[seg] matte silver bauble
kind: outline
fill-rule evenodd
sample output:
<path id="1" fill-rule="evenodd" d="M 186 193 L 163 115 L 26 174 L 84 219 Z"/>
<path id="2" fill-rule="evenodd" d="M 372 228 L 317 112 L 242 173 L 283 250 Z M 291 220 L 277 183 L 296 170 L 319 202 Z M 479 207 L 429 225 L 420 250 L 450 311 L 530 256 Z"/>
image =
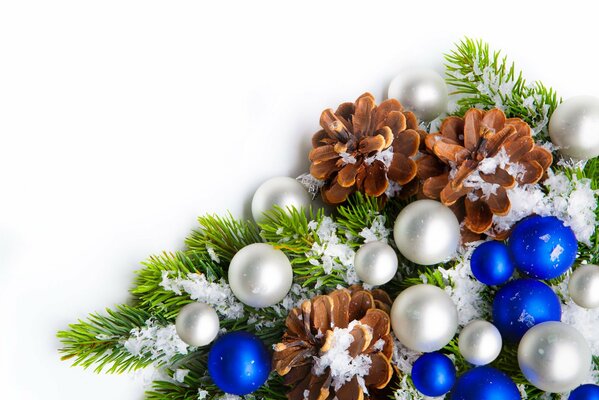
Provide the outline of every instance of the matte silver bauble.
<path id="1" fill-rule="evenodd" d="M 502 347 L 502 338 L 498 329 L 490 322 L 482 320 L 476 320 L 471 322 L 463 328 L 459 336 L 459 351 L 466 361 L 477 366 L 485 365 L 494 361 L 500 354 Z"/>
<path id="2" fill-rule="evenodd" d="M 229 284 L 234 295 L 243 303 L 256 308 L 268 307 L 278 303 L 288 294 L 293 282 L 293 273 L 291 263 L 284 253 L 267 244 L 261 243 L 255 243 L 247 246 L 238 251 L 230 262 L 228 273 Z"/>
<path id="3" fill-rule="evenodd" d="M 419 68 L 415 69 L 406 70 L 393 79 L 389 86 L 388 93 L 388 98 L 394 98 L 400 101 L 407 110 L 414 112 L 419 119 L 426 122 L 432 121 L 443 113 L 447 111 L 448 101 L 448 91 L 447 86 L 443 78 L 436 72 L 432 70 Z"/>
<path id="4" fill-rule="evenodd" d="M 457 308 L 447 293 L 435 285 L 421 284 L 407 288 L 398 295 L 393 304 L 391 312 L 391 322 L 393 330 L 396 336 L 403 345 L 415 351 L 424 352 L 432 352 L 440 349 L 449 343 L 454 336 L 458 326 L 458 319 Z"/>
<path id="5" fill-rule="evenodd" d="M 216 312 L 210 305 L 202 303 L 194 302 L 186 305 L 182 307 L 176 319 L 175 326 L 178 336 L 187 344 L 193 346 L 204 346 L 210 343 L 215 339 L 219 332 L 220 325 L 219 318 Z"/>
<path id="6" fill-rule="evenodd" d="M 392 247 L 385 243 L 378 241 L 374 241 L 362 245 L 355 254 L 354 266 L 359 279 L 364 282 L 370 285 L 382 285 L 390 281 L 396 274 L 398 266 L 398 259 L 396 254 Z"/>
<path id="7" fill-rule="evenodd" d="M 401 254 L 409 260 L 419 265 L 432 265 L 445 261 L 455 254 L 460 242 L 460 225 L 454 213 L 447 207 L 441 203 L 433 200 L 419 200 L 409 204 L 399 213 L 394 226 L 394 240 Z"/>
<path id="8" fill-rule="evenodd" d="M 536 325 L 527 331 L 520 343 L 518 349 L 518 360 L 520 368 L 527 380 L 536 387 L 546 392 L 557 393 L 567 392 L 577 387 L 588 377 L 591 367 L 592 358 L 590 348 L 584 337 L 573 327 L 561 322 L 551 321 Z"/>
<path id="9" fill-rule="evenodd" d="M 579 266 L 571 275 L 568 288 L 572 300 L 579 306 L 590 309 L 599 308 L 599 266 L 591 264 Z"/>
<path id="10" fill-rule="evenodd" d="M 599 98 L 591 96 L 576 96 L 565 101 L 558 106 L 552 115 L 549 124 L 549 133 L 553 144 L 559 147 L 559 151 L 565 156 L 578 160 L 585 160 L 599 156 Z"/>
<path id="11" fill-rule="evenodd" d="M 294 207 L 299 210 L 301 208 L 308 209 L 311 203 L 311 196 L 303 185 L 295 179 L 288 177 L 275 177 L 264 182 L 256 191 L 253 197 L 251 207 L 252 211 L 252 215 L 255 221 L 260 222 L 264 217 L 264 213 L 272 209 L 273 207 L 278 206 L 285 210 L 288 207 Z"/>

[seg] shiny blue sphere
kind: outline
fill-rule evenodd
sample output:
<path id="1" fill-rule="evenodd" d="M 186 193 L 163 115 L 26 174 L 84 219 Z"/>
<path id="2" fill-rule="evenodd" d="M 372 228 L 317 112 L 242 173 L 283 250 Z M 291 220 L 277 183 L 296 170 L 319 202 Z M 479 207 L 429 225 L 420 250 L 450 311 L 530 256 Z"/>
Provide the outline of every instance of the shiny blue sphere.
<path id="1" fill-rule="evenodd" d="M 451 393 L 450 400 L 520 400 L 521 397 L 516 385 L 508 375 L 492 367 L 486 366 L 482 366 L 470 370 L 459 377 Z"/>
<path id="2" fill-rule="evenodd" d="M 260 339 L 251 333 L 240 331 L 225 334 L 212 345 L 208 357 L 208 371 L 215 385 L 219 387 L 223 392 L 240 396 L 254 392 L 266 382 L 271 370 L 271 357 L 269 351 Z"/>
<path id="3" fill-rule="evenodd" d="M 562 221 L 555 217 L 531 216 L 518 223 L 509 237 L 508 246 L 517 268 L 529 277 L 539 279 L 552 279 L 558 277 L 567 271 L 574 264 L 578 248 L 578 242 L 571 228 L 565 226 Z"/>
<path id="4" fill-rule="evenodd" d="M 487 241 L 478 246 L 472 254 L 471 261 L 471 266 L 472 272 L 476 279 L 485 284 L 490 286 L 501 285 L 508 281 L 514 273 L 515 266 L 508 248 L 503 242 L 495 241 Z"/>
<path id="5" fill-rule="evenodd" d="M 510 282 L 501 288 L 496 294 L 493 304 L 493 317 L 494 323 L 501 333 L 504 341 L 515 343 L 519 341 L 529 328 L 540 323 L 548 321 L 561 321 L 561 304 L 559 298 L 549 286 L 542 282 L 532 279 L 518 279 Z"/>
<path id="6" fill-rule="evenodd" d="M 413 383 L 416 389 L 425 396 L 436 397 L 443 395 L 451 390 L 455 382 L 456 376 L 456 370 L 454 365 L 448 357 L 439 352 L 435 352 L 422 355 L 413 363 L 412 376 Z"/>
<path id="7" fill-rule="evenodd" d="M 599 400 L 599 385 L 587 384 L 579 387 L 572 391 L 568 399 L 571 400 Z"/>

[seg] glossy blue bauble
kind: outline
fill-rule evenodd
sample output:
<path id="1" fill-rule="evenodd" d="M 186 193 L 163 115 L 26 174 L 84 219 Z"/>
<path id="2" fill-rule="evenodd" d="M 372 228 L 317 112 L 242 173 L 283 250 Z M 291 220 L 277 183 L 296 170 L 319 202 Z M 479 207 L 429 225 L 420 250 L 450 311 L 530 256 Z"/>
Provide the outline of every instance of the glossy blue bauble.
<path id="1" fill-rule="evenodd" d="M 599 385 L 587 384 L 579 387 L 573 391 L 571 393 L 568 399 L 571 400 L 599 400 Z"/>
<path id="2" fill-rule="evenodd" d="M 442 396 L 451 390 L 455 382 L 456 376 L 456 370 L 452 361 L 446 356 L 439 352 L 435 352 L 422 355 L 413 363 L 412 376 L 413 383 L 416 389 L 425 396 L 434 397 Z"/>
<path id="3" fill-rule="evenodd" d="M 240 331 L 225 334 L 212 345 L 208 358 L 208 371 L 215 385 L 219 387 L 223 392 L 240 396 L 254 392 L 266 382 L 271 370 L 271 357 L 266 347 L 260 339 L 251 333 Z"/>
<path id="4" fill-rule="evenodd" d="M 487 241 L 478 246 L 472 254 L 471 261 L 471 266 L 472 272 L 476 279 L 485 284 L 490 286 L 501 285 L 508 281 L 514 273 L 515 266 L 508 247 L 502 242 L 496 241 Z"/>
<path id="5" fill-rule="evenodd" d="M 451 393 L 450 400 L 520 400 L 521 397 L 516 385 L 508 375 L 492 367 L 486 366 L 481 366 L 468 371 L 459 377 Z"/>
<path id="6" fill-rule="evenodd" d="M 501 333 L 504 341 L 515 343 L 519 341 L 529 328 L 537 324 L 548 321 L 561 321 L 561 304 L 559 298 L 549 286 L 539 281 L 532 279 L 518 279 L 508 283 L 497 292 L 493 304 L 493 317 L 494 323 Z"/>
<path id="7" fill-rule="evenodd" d="M 553 279 L 565 273 L 575 262 L 578 246 L 577 240 L 571 228 L 565 226 L 562 221 L 555 217 L 531 216 L 518 223 L 509 237 L 508 246 L 517 268 L 527 276 L 538 279 Z"/>

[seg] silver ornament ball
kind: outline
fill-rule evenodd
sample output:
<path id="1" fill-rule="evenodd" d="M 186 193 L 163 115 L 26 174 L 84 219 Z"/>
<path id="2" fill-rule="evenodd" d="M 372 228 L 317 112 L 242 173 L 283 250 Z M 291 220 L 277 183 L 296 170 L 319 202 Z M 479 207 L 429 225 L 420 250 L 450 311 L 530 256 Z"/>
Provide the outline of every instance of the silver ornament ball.
<path id="1" fill-rule="evenodd" d="M 498 329 L 490 322 L 482 320 L 476 320 L 471 322 L 463 328 L 459 336 L 458 344 L 460 352 L 466 361 L 477 366 L 486 365 L 494 361 L 500 354 L 502 347 L 502 338 Z"/>
<path id="2" fill-rule="evenodd" d="M 518 360 L 520 368 L 527 380 L 536 387 L 546 392 L 557 393 L 567 392 L 579 386 L 589 375 L 592 360 L 591 351 L 584 337 L 573 327 L 564 323 L 552 321 L 538 324 L 527 331 L 520 342 L 518 349 Z"/>
<path id="3" fill-rule="evenodd" d="M 210 343 L 215 339 L 219 332 L 220 325 L 219 318 L 216 312 L 210 305 L 196 302 L 190 303 L 181 308 L 175 322 L 176 331 L 179 337 L 187 344 L 193 346 L 204 346 Z"/>
<path id="4" fill-rule="evenodd" d="M 447 207 L 439 202 L 432 200 L 418 200 L 405 207 L 397 217 L 394 227 L 394 240 L 401 254 L 409 260 L 419 265 L 432 265 L 445 261 L 456 253 L 460 240 L 460 225 L 454 213 Z"/>
<path id="5" fill-rule="evenodd" d="M 360 280 L 370 285 L 382 285 L 390 281 L 396 274 L 398 266 L 398 258 L 393 248 L 386 243 L 379 241 L 374 241 L 362 245 L 355 254 L 354 267 Z"/>
<path id="6" fill-rule="evenodd" d="M 311 196 L 303 185 L 295 179 L 288 177 L 275 177 L 264 182 L 256 191 L 252 199 L 251 207 L 254 220 L 258 222 L 262 221 L 264 217 L 264 213 L 272 209 L 276 206 L 286 209 L 289 207 L 294 207 L 298 210 L 302 208 L 305 210 L 311 205 Z"/>
<path id="7" fill-rule="evenodd" d="M 559 147 L 559 151 L 565 156 L 569 157 L 576 160 L 585 160 L 599 156 L 599 98 L 588 96 L 576 96 L 565 101 L 558 106 L 552 115 L 549 124 L 549 133 L 553 144 Z"/>
<path id="8" fill-rule="evenodd" d="M 457 308 L 447 293 L 438 287 L 426 284 L 422 284 L 409 287 L 400 293 L 394 301 L 391 311 L 391 322 L 393 330 L 396 336 L 403 345 L 415 351 L 424 352 L 432 352 L 440 349 L 449 343 L 454 336 L 458 326 L 458 319 Z"/>
<path id="9" fill-rule="evenodd" d="M 428 69 L 412 69 L 405 70 L 391 81 L 388 90 L 388 98 L 394 98 L 400 101 L 407 110 L 414 112 L 419 119 L 426 122 L 430 122 L 439 116 L 447 110 L 448 102 L 448 90 L 445 81 L 439 74 L 432 70 Z"/>
<path id="10" fill-rule="evenodd" d="M 228 273 L 229 284 L 234 295 L 245 304 L 257 308 L 272 306 L 280 302 L 288 294 L 293 282 L 293 273 L 291 263 L 284 253 L 267 244 L 261 243 L 255 243 L 247 246 L 238 251 L 230 262 Z"/>
<path id="11" fill-rule="evenodd" d="M 590 309 L 599 308 L 599 266 L 591 264 L 587 264 L 578 267 L 571 275 L 568 288 L 572 300 L 579 306 Z"/>

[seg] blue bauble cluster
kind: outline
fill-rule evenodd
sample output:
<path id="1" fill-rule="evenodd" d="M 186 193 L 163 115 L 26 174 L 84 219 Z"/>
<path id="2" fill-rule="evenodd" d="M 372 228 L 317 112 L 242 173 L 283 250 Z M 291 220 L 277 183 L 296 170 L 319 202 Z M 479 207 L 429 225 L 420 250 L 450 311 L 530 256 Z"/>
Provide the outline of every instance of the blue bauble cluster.
<path id="1" fill-rule="evenodd" d="M 520 400 L 521 397 L 516 385 L 508 375 L 492 367 L 486 366 L 481 366 L 468 371 L 459 377 L 451 393 L 451 400 Z"/>
<path id="2" fill-rule="evenodd" d="M 508 342 L 518 342 L 526 332 L 533 326 L 546 321 L 561 321 L 561 303 L 558 297 L 548 285 L 533 279 L 518 279 L 508 283 L 497 292 L 493 304 L 493 317 L 494 323 L 501 333 L 504 340 Z"/>
<path id="3" fill-rule="evenodd" d="M 539 279 L 552 279 L 558 277 L 567 271 L 574 264 L 578 248 L 578 242 L 571 228 L 565 226 L 562 221 L 555 217 L 531 216 L 519 222 L 514 229 L 509 238 L 508 246 L 517 268 L 529 277 Z"/>
<path id="4" fill-rule="evenodd" d="M 599 385 L 587 384 L 579 387 L 570 393 L 569 400 L 599 400 Z"/>
<path id="5" fill-rule="evenodd" d="M 412 378 L 415 388 L 425 396 L 434 397 L 442 396 L 451 390 L 455 382 L 456 376 L 456 370 L 452 361 L 446 356 L 439 352 L 434 352 L 422 355 L 414 362 L 412 372 Z"/>
<path id="6" fill-rule="evenodd" d="M 474 251 L 471 258 L 471 266 L 472 272 L 476 279 L 485 284 L 490 286 L 501 285 L 507 282 L 514 272 L 515 266 L 512 257 L 508 248 L 503 242 L 495 241 L 487 241 L 478 246 Z"/>
<path id="7" fill-rule="evenodd" d="M 224 335 L 215 342 L 210 350 L 208 358 L 208 371 L 215 385 L 219 387 L 223 392 L 241 396 L 254 392 L 266 382 L 271 370 L 271 357 L 269 351 L 259 338 L 250 333 L 242 331 L 236 331 Z"/>

